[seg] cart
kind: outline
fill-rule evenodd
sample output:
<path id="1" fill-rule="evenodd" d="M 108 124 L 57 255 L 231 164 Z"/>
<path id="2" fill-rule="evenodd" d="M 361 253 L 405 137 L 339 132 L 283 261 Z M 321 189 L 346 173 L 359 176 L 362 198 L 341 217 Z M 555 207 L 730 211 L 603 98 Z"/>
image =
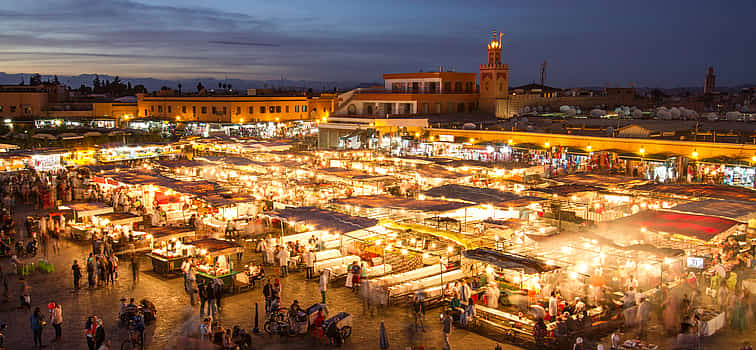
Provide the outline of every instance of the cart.
<path id="1" fill-rule="evenodd" d="M 324 333 L 328 329 L 331 324 L 332 323 L 336 322 L 336 326 L 339 330 L 341 335 L 342 341 L 350 336 L 351 336 L 352 330 L 353 321 L 353 317 L 351 314 L 344 312 L 340 312 L 332 317 L 326 320 L 323 324 Z"/>

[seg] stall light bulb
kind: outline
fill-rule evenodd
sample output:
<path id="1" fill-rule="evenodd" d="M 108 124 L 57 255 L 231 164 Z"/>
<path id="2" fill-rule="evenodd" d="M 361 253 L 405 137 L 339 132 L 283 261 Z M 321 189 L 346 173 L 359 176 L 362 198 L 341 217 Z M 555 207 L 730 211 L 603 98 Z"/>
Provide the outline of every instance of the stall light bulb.
<path id="1" fill-rule="evenodd" d="M 493 268 L 491 266 L 487 266 L 485 271 L 487 271 L 485 272 L 489 274 L 493 273 Z"/>
<path id="2" fill-rule="evenodd" d="M 554 266 L 555 264 L 556 263 L 552 260 L 547 260 L 545 263 L 550 266 Z"/>
<path id="3" fill-rule="evenodd" d="M 402 255 L 406 255 L 408 254 L 408 250 L 406 249 L 402 249 L 401 252 Z"/>
<path id="4" fill-rule="evenodd" d="M 521 278 L 519 276 L 515 276 L 513 279 L 513 283 L 518 284 L 521 282 Z"/>
<path id="5" fill-rule="evenodd" d="M 454 247 L 450 246 L 448 247 L 447 248 L 447 252 L 451 254 L 452 253 L 454 252 Z"/>

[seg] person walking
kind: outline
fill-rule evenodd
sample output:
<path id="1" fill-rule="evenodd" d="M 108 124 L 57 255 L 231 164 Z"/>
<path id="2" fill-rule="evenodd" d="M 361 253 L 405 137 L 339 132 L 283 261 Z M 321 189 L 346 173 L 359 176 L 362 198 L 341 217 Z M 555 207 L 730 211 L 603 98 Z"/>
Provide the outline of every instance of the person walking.
<path id="1" fill-rule="evenodd" d="M 90 289 L 95 287 L 95 267 L 94 254 L 90 253 L 88 258 L 87 261 L 87 265 L 86 267 L 88 275 L 88 286 Z"/>
<path id="2" fill-rule="evenodd" d="M 212 281 L 212 286 L 214 290 L 215 301 L 216 301 L 218 311 L 222 311 L 221 301 L 223 294 L 223 283 L 220 279 L 216 278 L 215 277 Z"/>
<path id="3" fill-rule="evenodd" d="M 272 301 L 273 295 L 274 293 L 272 284 L 270 283 L 270 279 L 269 277 L 266 283 L 263 288 L 263 294 L 265 302 L 265 310 L 266 314 L 270 313 L 270 305 Z"/>
<path id="4" fill-rule="evenodd" d="M 415 329 L 416 333 L 420 328 L 425 333 L 424 323 L 425 315 L 425 307 L 422 300 L 419 296 L 415 295 L 413 300 L 412 307 L 415 323 Z"/>
<path id="5" fill-rule="evenodd" d="M 80 289 L 80 285 L 79 285 L 81 277 L 82 277 L 81 269 L 79 265 L 77 260 L 74 260 L 73 263 L 72 267 L 73 281 L 75 291 Z"/>
<path id="6" fill-rule="evenodd" d="M 204 317 L 205 303 L 206 305 L 207 297 L 207 291 L 205 287 L 205 284 L 201 281 L 199 281 L 197 286 L 200 302 L 200 317 Z"/>
<path id="7" fill-rule="evenodd" d="M 329 268 L 325 268 L 321 274 L 319 282 L 319 289 L 321 293 L 322 299 L 322 303 L 325 304 L 326 302 L 326 294 L 328 283 L 329 283 L 331 270 Z"/>
<path id="8" fill-rule="evenodd" d="M 316 258 L 314 252 L 310 249 L 309 248 L 305 254 L 306 274 L 306 279 L 312 279 L 314 276 L 314 263 Z"/>
<path id="9" fill-rule="evenodd" d="M 288 270 L 288 265 L 289 253 L 288 249 L 285 245 L 283 246 L 282 246 L 277 256 L 279 260 L 281 275 L 282 278 L 287 276 Z"/>
<path id="10" fill-rule="evenodd" d="M 30 317 L 30 325 L 33 332 L 33 339 L 34 347 L 38 347 L 40 348 L 45 346 L 42 343 L 42 331 L 45 324 L 44 318 L 39 307 L 36 307 L 34 311 Z"/>
<path id="11" fill-rule="evenodd" d="M 85 334 L 87 345 L 89 350 L 95 350 L 95 344 L 96 322 L 96 316 L 90 316 L 87 320 L 85 324 Z"/>
<path id="12" fill-rule="evenodd" d="M 95 348 L 98 349 L 104 344 L 105 340 L 105 330 L 104 328 L 102 319 L 97 319 L 97 325 L 95 331 L 95 335 L 94 339 L 95 343 Z"/>
<path id="13" fill-rule="evenodd" d="M 638 304 L 637 316 L 637 320 L 639 327 L 639 334 L 638 339 L 646 339 L 646 330 L 648 322 L 651 309 L 651 305 L 646 297 L 642 297 L 639 306 Z"/>
<path id="14" fill-rule="evenodd" d="M 205 285 L 206 300 L 208 305 L 207 314 L 211 316 L 214 320 L 216 317 L 217 309 L 215 290 L 209 281 Z"/>
<path id="15" fill-rule="evenodd" d="M 135 286 L 138 281 L 139 281 L 139 264 L 138 259 L 135 254 L 131 254 L 131 259 L 132 280 L 132 281 Z"/>
<path id="16" fill-rule="evenodd" d="M 62 322 L 63 324 L 62 308 L 59 303 L 54 303 L 54 307 L 51 311 L 50 323 L 51 323 L 55 331 L 55 337 L 53 341 L 54 342 L 60 341 L 62 337 Z"/>
<path id="17" fill-rule="evenodd" d="M 450 350 L 451 349 L 449 341 L 449 337 L 452 330 L 452 326 L 453 320 L 450 312 L 446 312 L 443 321 L 443 336 L 444 344 L 442 349 L 446 350 Z"/>

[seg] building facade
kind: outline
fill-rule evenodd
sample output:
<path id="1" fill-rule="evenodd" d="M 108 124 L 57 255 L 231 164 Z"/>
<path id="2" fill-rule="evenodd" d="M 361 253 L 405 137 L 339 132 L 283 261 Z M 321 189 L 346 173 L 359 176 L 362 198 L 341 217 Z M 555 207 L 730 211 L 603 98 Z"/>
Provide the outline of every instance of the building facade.
<path id="1" fill-rule="evenodd" d="M 393 115 L 433 114 L 468 112 L 478 111 L 478 97 L 475 73 L 464 73 L 444 71 L 440 69 L 439 72 L 427 72 L 383 74 L 384 85 L 380 87 L 355 89 L 339 96 L 339 107 L 336 114 L 343 115 L 374 115 L 378 116 Z"/>
<path id="2" fill-rule="evenodd" d="M 235 123 L 322 119 L 334 111 L 335 104 L 335 96 L 325 94 L 315 97 L 310 97 L 303 95 L 287 96 L 150 96 L 143 94 L 137 94 L 137 118 L 158 118 L 189 122 L 193 121 L 200 122 Z"/>

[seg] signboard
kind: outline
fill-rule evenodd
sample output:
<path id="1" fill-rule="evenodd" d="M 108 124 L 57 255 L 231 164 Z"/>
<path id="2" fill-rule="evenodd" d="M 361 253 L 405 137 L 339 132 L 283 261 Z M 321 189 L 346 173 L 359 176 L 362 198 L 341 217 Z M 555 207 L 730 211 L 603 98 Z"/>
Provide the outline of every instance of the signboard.
<path id="1" fill-rule="evenodd" d="M 32 156 L 31 161 L 31 165 L 35 170 L 40 171 L 47 171 L 59 169 L 61 166 L 60 160 L 61 156 L 57 154 L 53 155 L 36 155 Z"/>
<path id="2" fill-rule="evenodd" d="M 687 257 L 687 267 L 689 268 L 702 269 L 704 268 L 704 258 L 702 257 L 691 256 Z"/>
<path id="3" fill-rule="evenodd" d="M 454 142 L 455 138 L 453 135 L 438 135 L 438 140 L 444 142 Z"/>

